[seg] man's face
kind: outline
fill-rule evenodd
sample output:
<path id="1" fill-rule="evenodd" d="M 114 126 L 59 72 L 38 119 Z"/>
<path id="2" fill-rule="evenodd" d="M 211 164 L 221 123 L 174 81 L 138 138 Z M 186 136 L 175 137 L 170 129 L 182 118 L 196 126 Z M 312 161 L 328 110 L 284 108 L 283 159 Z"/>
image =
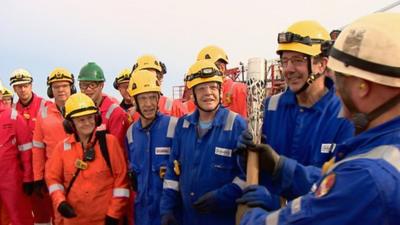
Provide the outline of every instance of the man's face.
<path id="1" fill-rule="evenodd" d="M 72 120 L 75 126 L 76 132 L 79 134 L 77 135 L 82 135 L 86 136 L 91 135 L 95 128 L 95 114 L 89 114 L 91 115 L 79 116 L 81 117 L 72 118 Z"/>
<path id="2" fill-rule="evenodd" d="M 282 54 L 281 58 L 282 70 L 286 80 L 288 86 L 291 91 L 295 92 L 301 89 L 301 88 L 306 82 L 308 78 L 309 73 L 308 68 L 308 62 L 307 58 L 304 54 L 296 52 L 288 51 L 284 51 Z"/>
<path id="3" fill-rule="evenodd" d="M 81 92 L 89 96 L 92 100 L 96 102 L 100 99 L 101 99 L 102 94 L 102 90 L 104 86 L 104 82 L 86 81 L 81 81 L 80 80 L 79 85 Z"/>
<path id="4" fill-rule="evenodd" d="M 51 83 L 51 86 L 54 97 L 56 101 L 63 101 L 64 101 L 64 103 L 71 94 L 71 83 L 67 81 L 59 81 Z"/>
<path id="5" fill-rule="evenodd" d="M 12 97 L 2 97 L 3 104 L 6 106 L 11 107 L 12 103 Z"/>
<path id="6" fill-rule="evenodd" d="M 155 118 L 158 110 L 159 96 L 160 95 L 156 92 L 147 92 L 149 93 L 145 93 L 139 94 L 136 98 L 136 105 L 139 107 L 141 112 L 146 119 L 151 120 Z"/>
<path id="7" fill-rule="evenodd" d="M 193 89 L 194 94 L 196 95 L 197 103 L 200 107 L 202 109 L 206 111 L 210 111 L 217 108 L 218 104 L 219 104 L 221 96 L 220 95 L 220 85 L 216 82 L 206 82 L 208 83 L 204 83 L 196 85 Z"/>
<path id="8" fill-rule="evenodd" d="M 129 95 L 127 90 L 128 88 L 129 81 L 125 82 L 123 82 L 119 84 L 118 85 L 118 89 L 121 95 L 125 101 L 130 101 L 131 99 L 130 95 Z"/>
<path id="9" fill-rule="evenodd" d="M 13 86 L 14 91 L 17 95 L 20 100 L 23 101 L 28 101 L 32 96 L 32 83 L 28 83 L 24 84 L 18 84 Z"/>
<path id="10" fill-rule="evenodd" d="M 220 60 L 219 60 L 215 63 L 219 70 L 224 76 L 227 69 L 227 65 L 224 61 Z"/>
<path id="11" fill-rule="evenodd" d="M 356 95 L 355 91 L 357 90 L 356 85 L 354 81 L 354 77 L 351 77 L 335 73 L 335 79 L 336 92 L 337 96 L 341 99 L 343 109 L 344 117 L 350 119 L 352 118 L 352 115 L 356 109 L 352 109 L 351 107 L 354 107 L 354 100 L 355 100 L 354 96 Z"/>

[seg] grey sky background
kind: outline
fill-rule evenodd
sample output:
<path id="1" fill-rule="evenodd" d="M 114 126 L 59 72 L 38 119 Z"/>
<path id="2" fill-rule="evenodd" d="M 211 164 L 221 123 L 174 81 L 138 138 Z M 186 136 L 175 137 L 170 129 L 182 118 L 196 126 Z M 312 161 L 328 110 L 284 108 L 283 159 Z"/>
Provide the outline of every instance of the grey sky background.
<path id="1" fill-rule="evenodd" d="M 329 30 L 337 29 L 364 15 L 374 12 L 396 1 L 393 0 L 335 0 L 271 1 L 263 0 L 229 1 L 203 0 L 199 1 L 185 0 L 141 1 L 116 0 L 112 1 L 98 0 L 25 0 L 1 0 L 0 15 L 0 56 L 0 78 L 8 88 L 9 76 L 14 69 L 25 68 L 34 75 L 34 92 L 46 97 L 46 77 L 56 67 L 65 67 L 77 76 L 81 67 L 92 60 L 101 66 L 106 75 L 106 83 L 105 92 L 119 98 L 117 91 L 112 88 L 112 82 L 119 71 L 126 67 L 131 68 L 139 55 L 146 54 L 153 54 L 166 64 L 168 70 L 163 85 L 164 95 L 172 96 L 172 86 L 183 84 L 183 75 L 196 58 L 198 51 L 206 45 L 215 44 L 225 49 L 231 61 L 229 67 L 237 67 L 240 61 L 245 62 L 252 57 L 275 58 L 276 40 L 277 33 L 283 31 L 291 24 L 299 20 L 310 19 L 317 20 Z M 389 11 L 400 12 L 400 6 Z"/>

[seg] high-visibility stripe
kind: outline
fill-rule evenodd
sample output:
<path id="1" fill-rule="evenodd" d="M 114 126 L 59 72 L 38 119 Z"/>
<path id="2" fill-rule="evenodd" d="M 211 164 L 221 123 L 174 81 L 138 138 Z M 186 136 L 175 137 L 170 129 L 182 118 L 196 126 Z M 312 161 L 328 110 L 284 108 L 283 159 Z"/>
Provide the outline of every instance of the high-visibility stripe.
<path id="1" fill-rule="evenodd" d="M 224 128 L 224 131 L 231 131 L 233 127 L 234 122 L 237 115 L 238 114 L 231 111 L 229 111 L 226 121 Z"/>
<path id="2" fill-rule="evenodd" d="M 189 121 L 188 121 L 185 119 L 182 126 L 184 128 L 188 128 L 190 124 Z"/>
<path id="3" fill-rule="evenodd" d="M 301 211 L 302 206 L 301 205 L 302 196 L 299 197 L 295 199 L 291 202 L 291 214 L 295 214 Z"/>
<path id="4" fill-rule="evenodd" d="M 265 225 L 278 225 L 280 212 L 282 210 L 278 210 L 276 211 L 275 211 L 271 213 L 266 217 L 265 221 Z"/>
<path id="5" fill-rule="evenodd" d="M 11 112 L 11 118 L 12 120 L 16 120 L 16 119 L 18 115 L 18 113 L 16 109 L 14 107 Z"/>
<path id="6" fill-rule="evenodd" d="M 52 225 L 51 222 L 47 222 L 49 223 L 34 223 L 34 225 Z"/>
<path id="7" fill-rule="evenodd" d="M 235 177 L 233 181 L 231 182 L 239 186 L 241 190 L 244 190 L 248 185 L 246 182 L 238 177 Z"/>
<path id="8" fill-rule="evenodd" d="M 26 151 L 32 149 L 32 142 L 30 142 L 25 144 L 19 145 L 18 146 L 19 151 Z"/>
<path id="9" fill-rule="evenodd" d="M 359 159 L 380 159 L 384 160 L 400 171 L 400 152 L 398 148 L 394 146 L 388 145 L 383 145 L 375 148 L 368 152 L 361 154 L 352 156 L 344 159 L 335 163 L 332 167 L 328 169 L 327 173 L 329 173 L 338 166 L 346 162 Z"/>
<path id="10" fill-rule="evenodd" d="M 172 110 L 173 100 L 169 98 L 166 98 L 166 100 L 165 104 L 164 109 L 169 112 Z"/>
<path id="11" fill-rule="evenodd" d="M 38 141 L 33 141 L 32 144 L 33 142 L 33 147 L 40 148 L 44 148 L 45 146 L 46 145 L 42 142 Z"/>
<path id="12" fill-rule="evenodd" d="M 178 181 L 165 179 L 163 183 L 163 189 L 171 189 L 177 191 L 179 191 L 179 183 Z"/>
<path id="13" fill-rule="evenodd" d="M 41 108 L 41 115 L 43 119 L 47 118 L 48 107 L 45 107 Z"/>
<path id="14" fill-rule="evenodd" d="M 60 191 L 59 190 L 63 192 L 65 191 L 64 186 L 62 184 L 56 183 L 57 184 L 53 184 L 48 187 L 49 191 L 49 194 L 51 194 L 56 191 Z"/>
<path id="15" fill-rule="evenodd" d="M 170 120 L 168 125 L 167 136 L 169 138 L 173 138 L 174 136 L 176 126 L 178 119 L 179 118 L 174 117 L 170 117 Z"/>
<path id="16" fill-rule="evenodd" d="M 128 144 L 132 144 L 133 142 L 133 128 L 134 124 L 131 124 L 128 129 L 126 133 L 126 137 L 128 142 Z"/>
<path id="17" fill-rule="evenodd" d="M 268 111 L 276 111 L 278 107 L 279 100 L 282 94 L 282 93 L 279 94 L 271 96 L 268 104 Z"/>
<path id="18" fill-rule="evenodd" d="M 69 142 L 65 141 L 64 142 L 64 151 L 72 150 L 71 149 L 71 144 Z"/>
<path id="19" fill-rule="evenodd" d="M 113 112 L 118 106 L 117 104 L 112 104 L 108 109 L 105 117 L 107 118 L 105 119 L 109 119 L 111 116 L 111 115 Z"/>
<path id="20" fill-rule="evenodd" d="M 129 189 L 123 188 L 114 188 L 113 191 L 113 197 L 124 197 L 129 198 Z"/>

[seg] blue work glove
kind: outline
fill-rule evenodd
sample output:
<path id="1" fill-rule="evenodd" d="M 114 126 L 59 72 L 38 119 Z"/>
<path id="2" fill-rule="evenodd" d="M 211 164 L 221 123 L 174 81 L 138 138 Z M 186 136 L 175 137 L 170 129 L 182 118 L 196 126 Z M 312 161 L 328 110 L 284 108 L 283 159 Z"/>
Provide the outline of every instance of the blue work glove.
<path id="1" fill-rule="evenodd" d="M 162 215 L 161 220 L 161 225 L 178 225 L 178 222 L 175 217 L 173 213 L 169 213 Z"/>
<path id="2" fill-rule="evenodd" d="M 73 218 L 77 216 L 77 215 L 75 211 L 69 203 L 65 201 L 61 202 L 57 209 L 58 211 L 63 217 L 68 218 Z"/>
<path id="3" fill-rule="evenodd" d="M 252 185 L 246 188 L 245 187 L 244 193 L 242 197 L 236 200 L 236 203 L 241 204 L 245 204 L 250 207 L 260 207 L 268 211 L 278 209 L 279 207 L 279 201 L 276 201 L 272 196 L 268 190 L 263 186 L 257 185 Z"/>
<path id="4" fill-rule="evenodd" d="M 203 213 L 208 213 L 217 210 L 218 206 L 217 191 L 216 190 L 208 192 L 202 196 L 195 202 L 194 202 L 193 206 L 198 212 Z"/>
<path id="5" fill-rule="evenodd" d="M 248 130 L 244 130 L 238 139 L 236 150 L 240 155 L 247 157 L 247 151 L 250 151 L 259 153 L 259 163 L 261 170 L 271 175 L 275 174 L 275 173 L 279 167 L 280 156 L 270 145 L 266 144 L 255 144 L 253 141 L 253 136 Z M 248 160 L 243 160 L 246 161 Z"/>

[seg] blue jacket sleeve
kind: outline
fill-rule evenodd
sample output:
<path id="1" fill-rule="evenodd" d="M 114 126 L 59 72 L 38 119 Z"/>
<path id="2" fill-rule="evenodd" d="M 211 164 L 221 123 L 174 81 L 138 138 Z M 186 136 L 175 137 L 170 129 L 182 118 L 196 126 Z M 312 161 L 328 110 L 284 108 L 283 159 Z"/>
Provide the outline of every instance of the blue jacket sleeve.
<path id="1" fill-rule="evenodd" d="M 278 225 L 293 224 L 299 225 L 312 224 L 330 225 L 339 224 L 351 224 L 355 225 L 376 224 L 382 224 L 383 220 L 390 224 L 396 224 L 395 220 L 400 214 L 400 205 L 398 202 L 400 195 L 398 191 L 400 184 L 399 179 L 394 177 L 395 172 L 391 171 L 386 168 L 381 167 L 379 162 L 371 167 L 371 160 L 357 160 L 357 162 L 345 163 L 338 167 L 331 173 L 320 181 L 316 190 L 298 198 L 288 203 L 287 207 L 281 209 L 270 213 L 259 208 L 253 209 L 247 212 L 242 219 L 240 224 L 248 225 L 251 224 L 274 224 Z"/>

